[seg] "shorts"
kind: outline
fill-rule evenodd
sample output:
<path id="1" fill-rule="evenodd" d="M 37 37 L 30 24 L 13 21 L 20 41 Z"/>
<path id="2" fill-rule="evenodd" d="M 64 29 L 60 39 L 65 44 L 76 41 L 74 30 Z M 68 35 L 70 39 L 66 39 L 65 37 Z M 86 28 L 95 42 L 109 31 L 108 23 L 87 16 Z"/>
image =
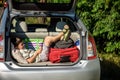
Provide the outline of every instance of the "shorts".
<path id="1" fill-rule="evenodd" d="M 40 60 L 38 61 L 47 61 L 48 59 L 49 47 L 44 44 L 43 45 L 43 49 L 39 56 L 39 58 Z"/>

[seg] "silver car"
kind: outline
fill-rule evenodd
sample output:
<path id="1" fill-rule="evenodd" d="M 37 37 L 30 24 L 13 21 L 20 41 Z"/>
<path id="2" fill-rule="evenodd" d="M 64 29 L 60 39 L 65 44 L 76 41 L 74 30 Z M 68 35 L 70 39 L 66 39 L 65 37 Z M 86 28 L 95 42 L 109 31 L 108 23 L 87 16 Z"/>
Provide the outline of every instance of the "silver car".
<path id="1" fill-rule="evenodd" d="M 77 0 L 50 0 L 46 1 L 34 0 L 7 0 L 6 6 L 4 9 L 3 16 L 2 14 L 0 25 L 0 80 L 100 80 L 100 64 L 99 59 L 97 55 L 97 52 L 95 43 L 94 39 L 78 16 L 76 15 L 75 11 L 75 7 Z M 39 47 L 37 44 L 41 43 L 43 39 L 47 36 L 52 36 L 57 35 L 62 30 L 56 27 L 62 25 L 67 24 L 70 26 L 71 34 L 71 39 L 73 40 L 79 51 L 79 58 L 74 62 L 69 62 L 71 61 L 65 62 L 53 63 L 49 60 L 44 62 L 30 63 L 25 63 L 23 64 L 18 62 L 13 58 L 12 53 L 13 45 L 11 42 L 11 38 L 16 37 L 21 37 L 26 45 L 26 49 L 27 48 L 37 49 Z M 34 42 L 37 45 L 33 45 Z"/>

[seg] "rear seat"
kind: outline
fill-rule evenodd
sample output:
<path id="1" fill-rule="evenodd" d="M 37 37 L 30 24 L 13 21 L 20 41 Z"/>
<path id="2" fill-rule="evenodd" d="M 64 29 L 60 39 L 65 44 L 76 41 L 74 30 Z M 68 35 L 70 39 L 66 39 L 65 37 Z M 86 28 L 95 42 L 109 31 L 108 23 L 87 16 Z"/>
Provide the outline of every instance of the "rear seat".
<path id="1" fill-rule="evenodd" d="M 54 36 L 58 34 L 58 33 L 62 31 L 64 25 L 66 25 L 66 22 L 63 21 L 57 22 L 56 27 L 54 33 L 53 31 L 49 31 L 48 33 L 47 27 L 40 27 L 40 29 L 37 25 L 37 27 L 33 26 L 35 27 L 35 31 L 33 32 L 29 32 L 28 28 L 32 26 L 26 26 L 28 25 L 24 22 L 26 21 L 17 21 L 15 18 L 13 21 L 13 25 L 15 26 L 13 26 L 15 30 L 14 29 L 12 33 L 11 31 L 11 36 L 13 37 L 28 38 L 44 38 L 49 35 L 50 36 Z M 74 32 L 72 32 L 71 37 L 71 38 L 75 40 L 79 38 L 80 38 L 78 33 Z"/>
<path id="2" fill-rule="evenodd" d="M 35 32 L 28 32 L 28 28 L 27 24 L 23 21 L 18 21 L 20 22 L 15 21 L 17 22 L 13 24 L 16 24 L 16 26 L 14 26 L 14 29 L 16 30 L 12 30 L 11 35 L 11 37 L 15 37 L 26 38 L 45 38 L 43 37 L 48 36 L 48 33 L 47 28 L 36 28 Z"/>
<path id="3" fill-rule="evenodd" d="M 63 27 L 66 23 L 61 21 L 62 22 L 58 22 L 56 25 L 56 30 L 55 31 L 57 32 L 51 32 L 53 31 L 48 32 L 47 27 L 45 28 L 46 27 L 42 28 L 43 27 L 39 28 L 37 28 L 39 27 L 35 28 L 35 32 L 30 32 L 28 31 L 28 27 L 26 23 L 24 22 L 26 21 L 18 21 L 18 22 L 14 20 L 13 19 L 14 23 L 14 27 L 15 31 L 11 32 L 11 37 L 19 37 L 23 39 L 43 39 L 47 36 L 49 35 L 50 36 L 54 36 L 58 34 L 62 31 Z M 72 32 L 71 35 L 71 37 L 74 41 L 75 42 L 80 38 L 79 34 L 76 32 Z"/>
<path id="4" fill-rule="evenodd" d="M 43 38 L 48 35 L 48 33 L 42 32 L 38 33 L 34 32 L 31 32 L 19 33 L 12 32 L 11 35 L 11 37 L 15 37 L 26 38 Z"/>
<path id="5" fill-rule="evenodd" d="M 28 29 L 28 27 L 26 23 L 24 22 L 26 21 L 17 21 L 19 22 L 15 21 L 17 22 L 13 24 L 15 25 L 15 24 L 17 25 L 12 27 L 14 27 L 14 30 L 11 30 L 11 38 L 14 37 L 18 37 L 24 40 L 22 41 L 25 43 L 25 47 L 29 49 L 32 49 L 37 50 L 42 43 L 43 43 L 43 39 L 47 36 L 48 36 L 48 33 L 47 28 L 37 28 L 39 27 L 35 28 L 37 27 L 33 28 L 35 29 L 34 33 L 33 31 L 29 32 Z"/>

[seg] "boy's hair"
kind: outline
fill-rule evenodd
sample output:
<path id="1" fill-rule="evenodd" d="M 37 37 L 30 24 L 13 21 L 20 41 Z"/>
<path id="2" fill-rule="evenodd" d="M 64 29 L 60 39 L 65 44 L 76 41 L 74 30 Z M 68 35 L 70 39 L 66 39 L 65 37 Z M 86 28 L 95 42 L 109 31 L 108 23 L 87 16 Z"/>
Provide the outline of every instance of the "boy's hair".
<path id="1" fill-rule="evenodd" d="M 23 40 L 17 37 L 16 38 L 12 38 L 11 40 L 14 46 L 14 47 L 18 47 L 18 46 L 22 41 Z"/>

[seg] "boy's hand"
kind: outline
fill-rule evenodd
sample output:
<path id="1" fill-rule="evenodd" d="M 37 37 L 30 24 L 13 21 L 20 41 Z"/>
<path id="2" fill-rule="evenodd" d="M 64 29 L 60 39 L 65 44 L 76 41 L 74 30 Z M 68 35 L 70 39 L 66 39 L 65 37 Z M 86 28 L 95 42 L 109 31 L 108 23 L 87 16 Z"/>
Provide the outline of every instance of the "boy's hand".
<path id="1" fill-rule="evenodd" d="M 42 52 L 42 47 L 40 47 L 37 51 L 36 49 L 36 53 L 39 54 Z"/>

